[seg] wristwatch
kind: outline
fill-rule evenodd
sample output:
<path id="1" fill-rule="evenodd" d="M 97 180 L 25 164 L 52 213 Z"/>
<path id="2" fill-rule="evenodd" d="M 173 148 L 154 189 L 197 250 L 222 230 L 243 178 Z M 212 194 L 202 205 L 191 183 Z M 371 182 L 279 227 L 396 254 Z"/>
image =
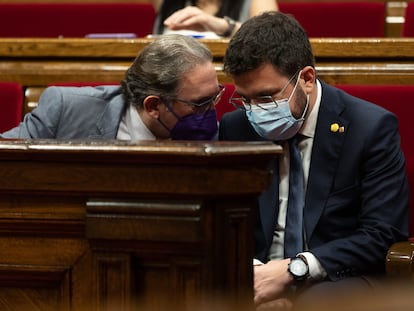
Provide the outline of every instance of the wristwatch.
<path id="1" fill-rule="evenodd" d="M 301 281 L 306 279 L 309 275 L 309 267 L 305 259 L 299 256 L 291 259 L 291 261 L 288 266 L 288 271 L 293 277 L 295 281 Z"/>

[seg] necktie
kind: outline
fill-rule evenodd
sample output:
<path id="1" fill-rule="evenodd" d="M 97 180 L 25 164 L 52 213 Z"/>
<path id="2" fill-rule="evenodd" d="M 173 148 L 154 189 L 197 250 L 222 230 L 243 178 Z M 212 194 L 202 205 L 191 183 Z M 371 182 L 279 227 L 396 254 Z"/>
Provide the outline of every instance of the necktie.
<path id="1" fill-rule="evenodd" d="M 304 178 L 302 161 L 298 144 L 298 137 L 296 136 L 289 141 L 290 162 L 289 181 L 289 191 L 287 213 L 285 231 L 285 238 L 284 242 L 285 254 L 285 258 L 291 257 L 295 257 L 299 252 L 303 251 L 303 217 L 304 199 L 305 195 L 304 190 Z"/>

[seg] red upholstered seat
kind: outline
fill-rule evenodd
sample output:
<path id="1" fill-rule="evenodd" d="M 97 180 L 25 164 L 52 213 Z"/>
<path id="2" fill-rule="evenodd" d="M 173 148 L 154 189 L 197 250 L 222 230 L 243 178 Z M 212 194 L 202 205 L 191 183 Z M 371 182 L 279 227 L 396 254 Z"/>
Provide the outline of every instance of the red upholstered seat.
<path id="1" fill-rule="evenodd" d="M 414 114 L 414 107 L 413 103 L 414 93 L 414 85 L 336 85 L 340 88 L 344 90 L 348 93 L 379 105 L 396 114 L 399 121 L 399 130 L 401 137 L 401 146 L 406 159 L 406 165 L 408 180 L 410 188 L 411 199 L 410 204 L 410 232 L 413 237 L 414 235 L 414 142 L 414 130 L 412 117 Z"/>
<path id="2" fill-rule="evenodd" d="M 0 133 L 4 132 L 18 125 L 22 119 L 23 101 L 23 88 L 21 84 L 13 82 L 0 82 Z"/>
<path id="3" fill-rule="evenodd" d="M 151 3 L 117 3 L 112 3 L 0 3 L 0 37 L 83 37 L 88 34 L 93 33 L 134 33 L 138 37 L 142 37 L 152 33 L 152 29 L 155 18 L 155 12 Z"/>
<path id="4" fill-rule="evenodd" d="M 404 23 L 402 29 L 402 36 L 405 37 L 414 37 L 414 2 L 407 2 L 407 6 L 405 12 L 405 18 Z"/>
<path id="5" fill-rule="evenodd" d="M 281 12 L 292 14 L 301 24 L 306 31 L 309 37 L 383 37 L 385 34 L 385 25 L 386 7 L 385 2 L 279 2 L 278 4 Z"/>
<path id="6" fill-rule="evenodd" d="M 226 89 L 219 102 L 216 106 L 217 116 L 219 121 L 220 121 L 224 113 L 232 111 L 235 109 L 234 106 L 229 103 L 229 100 L 233 93 L 235 88 L 233 84 L 229 83 L 228 84 L 224 84 L 224 85 Z"/>

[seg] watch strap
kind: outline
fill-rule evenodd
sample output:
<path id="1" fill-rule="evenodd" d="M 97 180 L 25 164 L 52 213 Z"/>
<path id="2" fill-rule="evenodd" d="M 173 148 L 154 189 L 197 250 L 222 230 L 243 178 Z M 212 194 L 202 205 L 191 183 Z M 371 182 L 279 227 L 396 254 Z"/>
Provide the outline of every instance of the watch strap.
<path id="1" fill-rule="evenodd" d="M 227 16 L 224 16 L 224 20 L 228 23 L 228 29 L 220 36 L 226 37 L 230 37 L 233 33 L 237 22 L 231 18 Z"/>

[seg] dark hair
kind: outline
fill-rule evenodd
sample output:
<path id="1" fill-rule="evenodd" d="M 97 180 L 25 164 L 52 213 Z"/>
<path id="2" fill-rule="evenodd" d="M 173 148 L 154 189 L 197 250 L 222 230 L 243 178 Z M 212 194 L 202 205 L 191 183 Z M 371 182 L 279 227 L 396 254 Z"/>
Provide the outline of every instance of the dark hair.
<path id="1" fill-rule="evenodd" d="M 257 68 L 265 63 L 270 63 L 283 75 L 290 77 L 306 66 L 310 66 L 314 67 L 315 62 L 310 42 L 306 33 L 299 23 L 292 16 L 279 12 L 265 12 L 246 21 L 231 39 L 227 48 L 224 59 L 224 71 L 231 75 L 238 75 Z"/>
<path id="2" fill-rule="evenodd" d="M 239 20 L 239 17 L 245 0 L 223 0 L 219 9 L 215 16 L 222 17 L 226 16 L 230 17 L 235 20 Z M 162 29 L 157 29 L 157 33 L 162 33 L 163 21 L 172 14 L 178 10 L 183 9 L 186 5 L 187 0 L 164 0 L 159 11 L 161 24 L 158 26 Z M 193 6 L 197 6 L 197 0 L 192 0 L 191 2 Z"/>
<path id="3" fill-rule="evenodd" d="M 212 55 L 209 49 L 203 44 L 192 37 L 175 34 L 161 36 L 143 49 L 126 72 L 125 79 L 121 81 L 122 91 L 126 102 L 140 108 L 144 99 L 150 95 L 155 95 L 164 98 L 171 98 L 175 97 L 178 91 L 180 81 L 184 75 L 191 71 L 195 66 L 212 61 Z"/>

